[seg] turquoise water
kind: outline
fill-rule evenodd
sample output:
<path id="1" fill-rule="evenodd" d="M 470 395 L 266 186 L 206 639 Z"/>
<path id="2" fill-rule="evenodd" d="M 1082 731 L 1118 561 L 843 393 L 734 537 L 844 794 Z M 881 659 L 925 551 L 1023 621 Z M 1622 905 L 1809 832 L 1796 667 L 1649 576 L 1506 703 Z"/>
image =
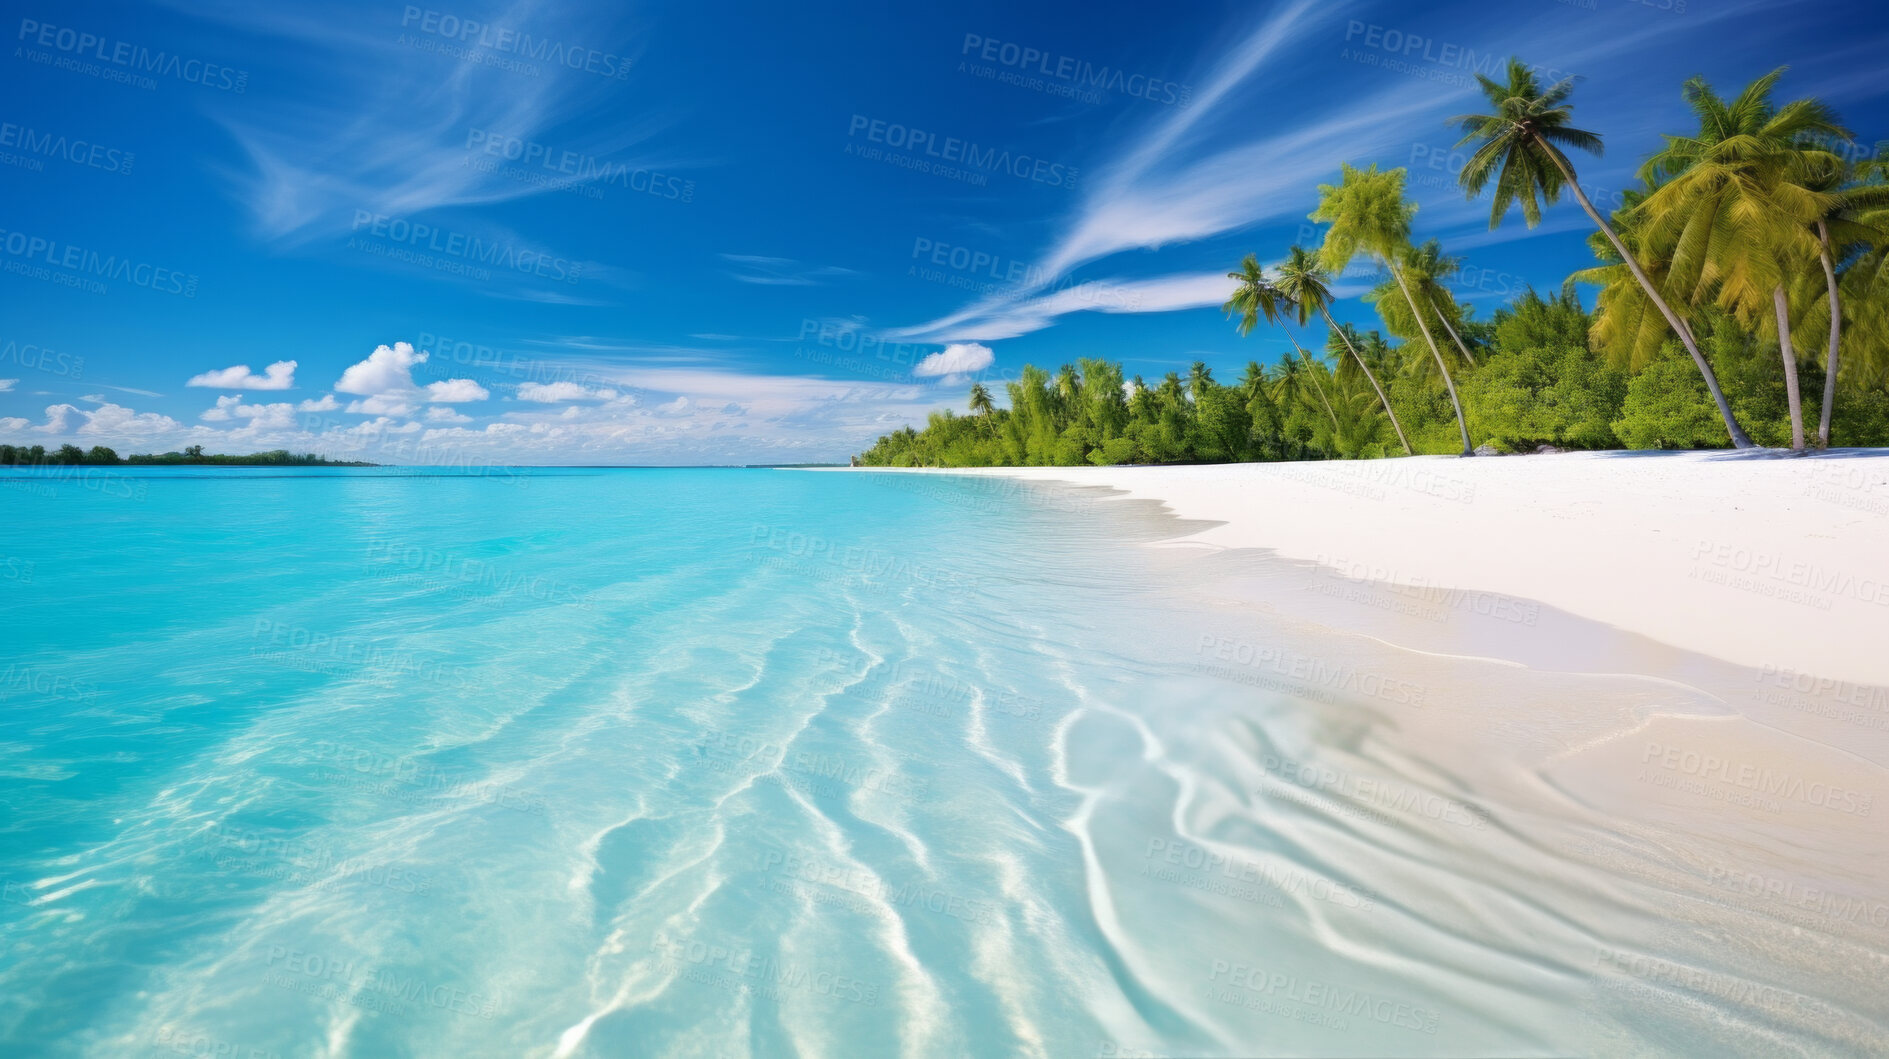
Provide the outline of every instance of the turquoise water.
<path id="1" fill-rule="evenodd" d="M 1342 640 L 1183 592 L 1188 560 L 1140 544 L 1177 531 L 1152 512 L 1070 492 L 981 480 L 763 470 L 574 470 L 495 473 L 165 469 L 1 481 L 0 596 L 7 645 L 0 689 L 0 877 L 0 1051 L 10 1055 L 474 1056 L 811 1055 L 1441 1055 L 1586 1053 L 1592 1026 L 1658 1044 L 1668 1012 L 1627 1017 L 1597 984 L 1591 925 L 1449 859 L 1451 843 L 1493 843 L 1509 831 L 1499 805 L 1386 755 L 1371 787 L 1314 768 L 1320 745 L 1359 747 L 1370 725 L 1439 698 L 1445 676 L 1399 669 L 1376 640 Z"/>

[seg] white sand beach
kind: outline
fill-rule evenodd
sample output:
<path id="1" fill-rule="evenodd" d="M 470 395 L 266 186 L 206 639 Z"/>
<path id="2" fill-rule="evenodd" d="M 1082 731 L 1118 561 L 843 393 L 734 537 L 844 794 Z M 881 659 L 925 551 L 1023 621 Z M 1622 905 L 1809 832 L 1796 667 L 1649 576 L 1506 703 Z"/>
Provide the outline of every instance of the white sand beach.
<path id="1" fill-rule="evenodd" d="M 1498 593 L 1539 602 L 1671 645 L 1746 666 L 1830 680 L 1889 683 L 1889 451 L 1840 451 L 1805 458 L 1725 453 L 1588 453 L 1492 458 L 1419 457 L 1397 460 L 1155 467 L 1036 467 L 950 471 L 1110 487 L 1133 499 L 1158 500 L 1180 518 L 1222 523 L 1189 535 L 1187 542 L 1218 548 L 1263 548 L 1285 557 L 1320 562 L 1347 579 Z"/>

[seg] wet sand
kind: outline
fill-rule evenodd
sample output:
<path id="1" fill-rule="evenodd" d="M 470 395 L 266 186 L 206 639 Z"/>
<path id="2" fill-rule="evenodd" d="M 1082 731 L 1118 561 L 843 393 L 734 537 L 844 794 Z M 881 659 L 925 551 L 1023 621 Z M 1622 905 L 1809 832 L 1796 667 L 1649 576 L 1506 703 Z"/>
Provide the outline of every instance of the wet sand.
<path id="1" fill-rule="evenodd" d="M 1321 509 L 1342 554 L 1314 552 L 1305 502 L 1358 472 L 1324 468 L 1029 469 L 1026 502 L 1058 489 L 1139 521 L 1185 618 L 1152 621 L 1146 633 L 1186 692 L 1163 680 L 1160 701 L 1091 707 L 1067 723 L 1063 750 L 1086 805 L 1074 825 L 1090 851 L 1091 902 L 1126 966 L 1180 1022 L 1224 1027 L 1221 1048 L 1247 1042 L 1252 1054 L 1429 1054 L 1879 1054 L 1889 1046 L 1889 1002 L 1877 985 L 1889 968 L 1889 838 L 1880 822 L 1889 750 L 1889 687 L 1798 670 L 1805 658 L 1837 672 L 1879 673 L 1881 657 L 1858 649 L 1858 629 L 1822 645 L 1840 618 L 1865 622 L 1845 596 L 1826 609 L 1783 603 L 1685 573 L 1649 578 L 1638 561 L 1604 565 L 1617 592 L 1651 581 L 1684 594 L 1635 617 L 1570 590 L 1560 605 L 1486 587 L 1527 582 L 1571 586 L 1599 577 L 1596 561 L 1622 546 L 1625 495 L 1561 499 L 1588 507 L 1559 534 L 1534 532 L 1524 549 L 1487 544 L 1488 530 L 1564 518 L 1546 499 L 1514 512 L 1516 460 L 1472 480 L 1457 462 L 1419 464 L 1473 489 L 1474 500 L 1442 500 L 1429 490 L 1341 491 Z M 1487 584 L 1381 576 L 1407 556 L 1398 545 L 1375 555 L 1357 541 L 1399 536 L 1402 518 L 1434 501 L 1456 505 L 1461 549 L 1425 572 L 1484 550 L 1499 555 Z M 1736 547 L 1780 548 L 1782 539 L 1831 542 L 1799 549 L 1808 564 L 1855 564 L 1873 515 L 1828 528 L 1777 517 L 1728 520 L 1713 530 Z M 1694 611 L 1715 615 L 1704 632 L 1679 645 L 1637 632 Z M 1639 474 L 1631 460 L 1602 467 L 1572 460 L 1576 478 Z M 1664 482 L 1670 507 L 1717 510 Z M 1116 1054 L 1164 1054 L 1158 1041 L 1121 1040 Z M 1706 531 L 1697 521 L 1638 529 L 1682 536 Z M 1060 478 L 1134 486 L 1132 490 L 1048 485 Z M 1740 665 L 1738 643 L 1763 641 L 1768 650 Z M 1620 617 L 1612 624 L 1572 610 L 1579 604 Z M 1550 568 L 1530 581 L 1518 556 Z M 1253 547 L 1270 535 L 1292 547 Z M 1378 518 L 1354 525 L 1360 506 Z"/>

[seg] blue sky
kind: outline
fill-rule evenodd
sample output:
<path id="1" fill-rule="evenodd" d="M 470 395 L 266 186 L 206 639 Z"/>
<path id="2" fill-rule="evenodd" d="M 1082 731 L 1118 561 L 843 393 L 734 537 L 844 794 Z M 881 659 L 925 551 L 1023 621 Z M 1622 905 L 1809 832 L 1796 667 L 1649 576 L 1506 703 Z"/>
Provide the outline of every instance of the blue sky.
<path id="1" fill-rule="evenodd" d="M 0 442 L 161 451 L 194 444 L 229 453 L 281 447 L 396 463 L 752 463 L 838 460 L 937 407 L 962 407 L 969 381 L 1101 355 L 1152 378 L 1203 359 L 1227 378 L 1288 348 L 1277 333 L 1240 338 L 1219 312 L 1227 271 L 1248 251 L 1269 262 L 1314 234 L 1304 220 L 1341 161 L 1410 167 L 1418 238 L 1436 237 L 1468 266 L 1456 289 L 1484 317 L 1528 282 L 1550 288 L 1587 261 L 1585 217 L 1566 200 L 1530 232 L 1516 214 L 1491 233 L 1486 202 L 1466 202 L 1455 187 L 1445 117 L 1477 108 L 1472 74 L 1514 53 L 1551 76 L 1578 74 L 1577 123 L 1605 136 L 1606 156 L 1578 160 L 1582 182 L 1605 204 L 1664 132 L 1688 128 L 1679 84 L 1699 73 L 1727 92 L 1785 63 L 1784 96 L 1822 95 L 1868 145 L 1889 137 L 1889 13 L 1880 4 L 1683 0 L 1423 4 L 1373 3 L 666 5 L 602 12 L 603 5 L 457 3 L 276 5 L 212 0 L 133 4 L 9 2 L 0 102 Z M 1360 275 L 1342 283 L 1340 317 L 1372 325 Z"/>

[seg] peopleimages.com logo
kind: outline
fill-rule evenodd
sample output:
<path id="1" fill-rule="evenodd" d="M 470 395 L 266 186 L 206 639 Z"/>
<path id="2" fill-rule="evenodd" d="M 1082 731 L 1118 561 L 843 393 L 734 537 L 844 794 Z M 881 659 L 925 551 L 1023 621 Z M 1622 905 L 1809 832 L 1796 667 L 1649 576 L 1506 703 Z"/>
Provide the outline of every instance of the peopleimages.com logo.
<path id="1" fill-rule="evenodd" d="M 1187 85 L 1086 61 L 967 32 L 960 54 L 1026 74 L 1033 74 L 1052 82 L 1065 83 L 1077 91 L 1088 92 L 1108 91 L 1167 105 L 1188 106 L 1193 90 Z"/>
<path id="2" fill-rule="evenodd" d="M 627 78 L 633 60 L 585 46 L 533 36 L 528 32 L 463 18 L 436 10 L 405 6 L 400 27 L 464 45 L 548 63 L 619 81 Z"/>
<path id="3" fill-rule="evenodd" d="M 10 151 L 20 151 L 32 159 L 49 158 L 114 173 L 128 174 L 135 163 L 135 153 L 82 139 L 61 135 L 7 122 L 0 122 L 0 149 L 0 162 L 13 164 L 9 159 Z"/>
<path id="4" fill-rule="evenodd" d="M 115 254 L 103 254 L 97 251 L 18 231 L 0 229 L 0 250 L 17 261 L 9 264 L 32 262 L 78 274 L 74 279 L 85 280 L 89 277 L 121 281 L 156 292 L 195 297 L 198 283 L 197 276 Z"/>
<path id="5" fill-rule="evenodd" d="M 49 48 L 64 55 L 93 60 L 143 74 L 155 74 L 208 88 L 240 94 L 246 90 L 248 72 L 215 63 L 161 51 L 153 51 L 146 46 L 22 18 L 16 40 L 39 47 Z"/>
<path id="6" fill-rule="evenodd" d="M 453 259 L 575 284 L 582 278 L 583 264 L 539 251 L 519 248 L 508 242 L 495 242 L 404 218 L 358 209 L 354 213 L 353 231 L 380 239 L 387 243 Z"/>
<path id="7" fill-rule="evenodd" d="M 607 186 L 613 184 L 632 191 L 687 203 L 693 200 L 694 182 L 647 169 L 625 165 L 579 152 L 550 146 L 539 142 L 475 127 L 469 129 L 465 146 L 468 150 L 543 170 L 574 183 L 596 182 Z"/>
<path id="8" fill-rule="evenodd" d="M 923 129 L 855 114 L 850 117 L 848 133 L 849 139 L 861 139 L 915 156 L 913 160 L 924 164 L 937 163 L 985 173 L 1003 172 L 1015 177 L 1055 187 L 1074 189 L 1077 169 L 1026 154 L 1014 154 L 1007 149 L 981 146 L 975 142 L 937 134 Z"/>

